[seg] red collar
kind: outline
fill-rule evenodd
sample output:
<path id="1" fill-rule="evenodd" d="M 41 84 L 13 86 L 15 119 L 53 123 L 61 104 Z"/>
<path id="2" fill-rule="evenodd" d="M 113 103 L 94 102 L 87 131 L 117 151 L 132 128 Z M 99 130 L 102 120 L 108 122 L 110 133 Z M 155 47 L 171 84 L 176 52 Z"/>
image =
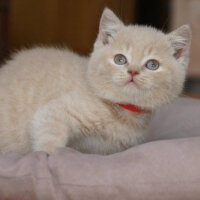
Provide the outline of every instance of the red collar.
<path id="1" fill-rule="evenodd" d="M 130 111 L 134 112 L 138 112 L 139 113 L 143 111 L 142 109 L 134 105 L 128 104 L 117 104 L 120 106 Z"/>

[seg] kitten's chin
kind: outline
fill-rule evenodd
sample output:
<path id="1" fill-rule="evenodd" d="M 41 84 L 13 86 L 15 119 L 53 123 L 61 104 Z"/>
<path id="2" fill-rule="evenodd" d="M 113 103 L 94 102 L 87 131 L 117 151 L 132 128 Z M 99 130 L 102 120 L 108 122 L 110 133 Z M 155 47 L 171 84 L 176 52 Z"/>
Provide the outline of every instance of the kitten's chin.
<path id="1" fill-rule="evenodd" d="M 142 110 L 149 111 L 151 112 L 155 110 L 159 107 L 160 107 L 159 102 L 152 102 L 150 98 L 148 98 L 148 95 L 145 95 L 132 85 L 130 85 L 126 91 L 126 92 L 124 91 L 123 93 L 119 94 L 107 95 L 99 96 L 101 99 L 112 104 L 128 104 L 136 106 L 142 109 Z M 132 87 L 134 88 L 131 88 Z"/>
<path id="2" fill-rule="evenodd" d="M 138 87 L 135 84 L 131 83 L 126 86 L 123 91 L 127 99 L 127 101 L 124 101 L 128 104 L 132 104 L 137 106 L 145 110 L 152 111 L 156 109 L 161 106 L 162 106 L 163 102 L 162 103 L 157 99 L 152 100 L 151 90 L 142 89 Z M 166 104 L 165 102 L 164 104 Z"/>
<path id="3" fill-rule="evenodd" d="M 155 92 L 153 89 L 140 87 L 138 83 L 130 82 L 123 85 L 116 85 L 112 87 L 108 88 L 98 88 L 97 86 L 99 85 L 93 84 L 92 83 L 92 89 L 93 91 L 96 95 L 97 96 L 104 101 L 109 102 L 112 104 L 131 104 L 148 111 L 153 111 L 162 106 L 169 103 L 172 99 L 167 95 L 164 99 L 164 95 L 157 95 L 160 93 L 156 90 Z M 93 88 L 95 85 L 96 87 L 94 88 Z"/>
<path id="4" fill-rule="evenodd" d="M 134 82 L 131 82 L 127 83 L 124 87 L 123 85 L 122 91 L 123 89 L 123 93 L 124 93 L 132 98 L 135 98 L 136 96 L 141 94 L 141 91 L 137 84 Z"/>

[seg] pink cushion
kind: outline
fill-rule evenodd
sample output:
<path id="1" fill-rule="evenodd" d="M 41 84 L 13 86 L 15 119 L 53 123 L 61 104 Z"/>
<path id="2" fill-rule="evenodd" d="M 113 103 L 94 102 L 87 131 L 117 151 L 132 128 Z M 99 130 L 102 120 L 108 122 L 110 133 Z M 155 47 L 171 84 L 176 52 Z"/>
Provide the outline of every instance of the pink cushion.
<path id="1" fill-rule="evenodd" d="M 136 146 L 126 151 L 107 156 L 83 154 L 69 148 L 64 148 L 58 149 L 55 153 L 50 156 L 43 152 L 30 153 L 24 156 L 14 153 L 0 156 L 0 199 L 27 200 L 34 199 L 49 200 L 53 199 L 58 200 L 94 200 L 98 199 L 103 200 L 192 200 L 200 200 L 200 137 L 198 137 L 200 130 L 200 114 L 199 110 L 200 106 L 200 101 L 189 99 L 180 99 L 168 107 L 158 112 L 151 127 L 149 141 L 156 138 L 158 141 L 150 142 Z M 188 137 L 180 139 L 169 139 L 176 137 Z M 167 140 L 159 140 L 166 138 Z"/>

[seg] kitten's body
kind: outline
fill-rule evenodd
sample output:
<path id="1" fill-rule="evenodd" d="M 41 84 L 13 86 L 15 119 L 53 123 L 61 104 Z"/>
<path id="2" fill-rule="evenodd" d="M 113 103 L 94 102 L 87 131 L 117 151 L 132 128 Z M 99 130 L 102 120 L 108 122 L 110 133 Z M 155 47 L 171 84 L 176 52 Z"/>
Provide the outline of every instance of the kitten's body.
<path id="1" fill-rule="evenodd" d="M 100 32 L 96 42 L 94 50 L 90 58 L 81 57 L 67 50 L 59 50 L 52 48 L 38 48 L 22 51 L 15 55 L 0 71 L 0 153 L 12 151 L 23 153 L 40 150 L 50 153 L 59 147 L 69 146 L 84 152 L 108 154 L 124 150 L 140 142 L 144 136 L 150 121 L 152 111 L 156 108 L 169 102 L 177 96 L 181 91 L 188 63 L 190 36 L 190 31 L 188 27 L 184 27 L 168 36 L 154 29 L 146 27 L 125 27 L 113 13 L 107 9 L 103 14 L 100 25 Z M 146 69 L 142 63 L 148 58 L 160 60 L 161 68 L 154 72 Z M 129 62 L 121 66 L 112 61 L 115 54 L 124 54 Z M 142 108 L 142 112 L 132 112 L 119 106 L 119 103 L 128 104 L 134 104 Z M 137 70 L 137 76 L 134 76 L 134 81 L 130 83 L 130 70 Z"/>
<path id="2" fill-rule="evenodd" d="M 148 123 L 149 114 L 145 113 L 139 114 L 122 109 L 116 106 L 116 109 L 107 102 L 100 99 L 92 92 L 86 78 L 86 74 L 88 59 L 79 56 L 66 50 L 49 49 L 41 48 L 34 48 L 36 49 L 22 51 L 18 54 L 1 69 L 0 74 L 0 133 L 0 148 L 1 152 L 14 151 L 23 152 L 27 152 L 32 150 L 30 134 L 32 127 L 32 123 L 42 120 L 37 116 L 37 112 L 45 108 L 49 104 L 53 104 L 47 110 L 46 116 L 53 114 L 56 120 L 46 125 L 51 129 L 56 129 L 55 134 L 59 137 L 59 133 L 63 132 L 63 126 L 71 126 L 72 132 L 68 145 L 85 152 L 91 152 L 104 154 L 119 151 L 129 147 L 138 142 Z M 47 127 L 39 127 L 38 133 Z M 138 120 L 138 115 L 145 116 L 141 119 Z M 75 128 L 73 128 L 69 121 L 74 124 Z M 64 123 L 60 128 L 59 123 Z"/>

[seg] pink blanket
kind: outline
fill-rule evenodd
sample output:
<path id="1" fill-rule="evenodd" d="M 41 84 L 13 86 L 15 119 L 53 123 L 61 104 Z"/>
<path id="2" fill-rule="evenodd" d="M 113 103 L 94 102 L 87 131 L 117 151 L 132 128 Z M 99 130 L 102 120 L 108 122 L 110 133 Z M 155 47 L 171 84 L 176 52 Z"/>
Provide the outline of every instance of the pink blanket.
<path id="1" fill-rule="evenodd" d="M 24 156 L 14 153 L 12 153 L 0 156 L 0 200 L 61 200 L 161 200 L 200 200 L 200 101 L 184 99 L 179 99 L 176 103 L 161 111 L 156 116 L 152 126 L 150 135 L 155 139 L 163 138 L 167 132 L 164 128 L 164 134 L 155 134 L 156 123 L 161 131 L 160 124 L 165 128 L 169 128 L 169 138 L 174 138 L 175 136 L 171 134 L 173 131 L 177 132 L 177 136 L 181 137 L 181 132 L 185 138 L 184 130 L 188 130 L 188 136 L 198 136 L 179 139 L 160 140 L 146 143 L 132 148 L 126 151 L 107 156 L 83 154 L 69 148 L 58 149 L 55 153 L 50 156 L 43 152 L 30 153 Z M 157 123 L 158 115 L 162 123 Z M 177 122 L 173 124 L 172 118 Z M 187 120 L 183 123 L 182 119 Z M 175 107 L 180 111 L 178 113 Z"/>

